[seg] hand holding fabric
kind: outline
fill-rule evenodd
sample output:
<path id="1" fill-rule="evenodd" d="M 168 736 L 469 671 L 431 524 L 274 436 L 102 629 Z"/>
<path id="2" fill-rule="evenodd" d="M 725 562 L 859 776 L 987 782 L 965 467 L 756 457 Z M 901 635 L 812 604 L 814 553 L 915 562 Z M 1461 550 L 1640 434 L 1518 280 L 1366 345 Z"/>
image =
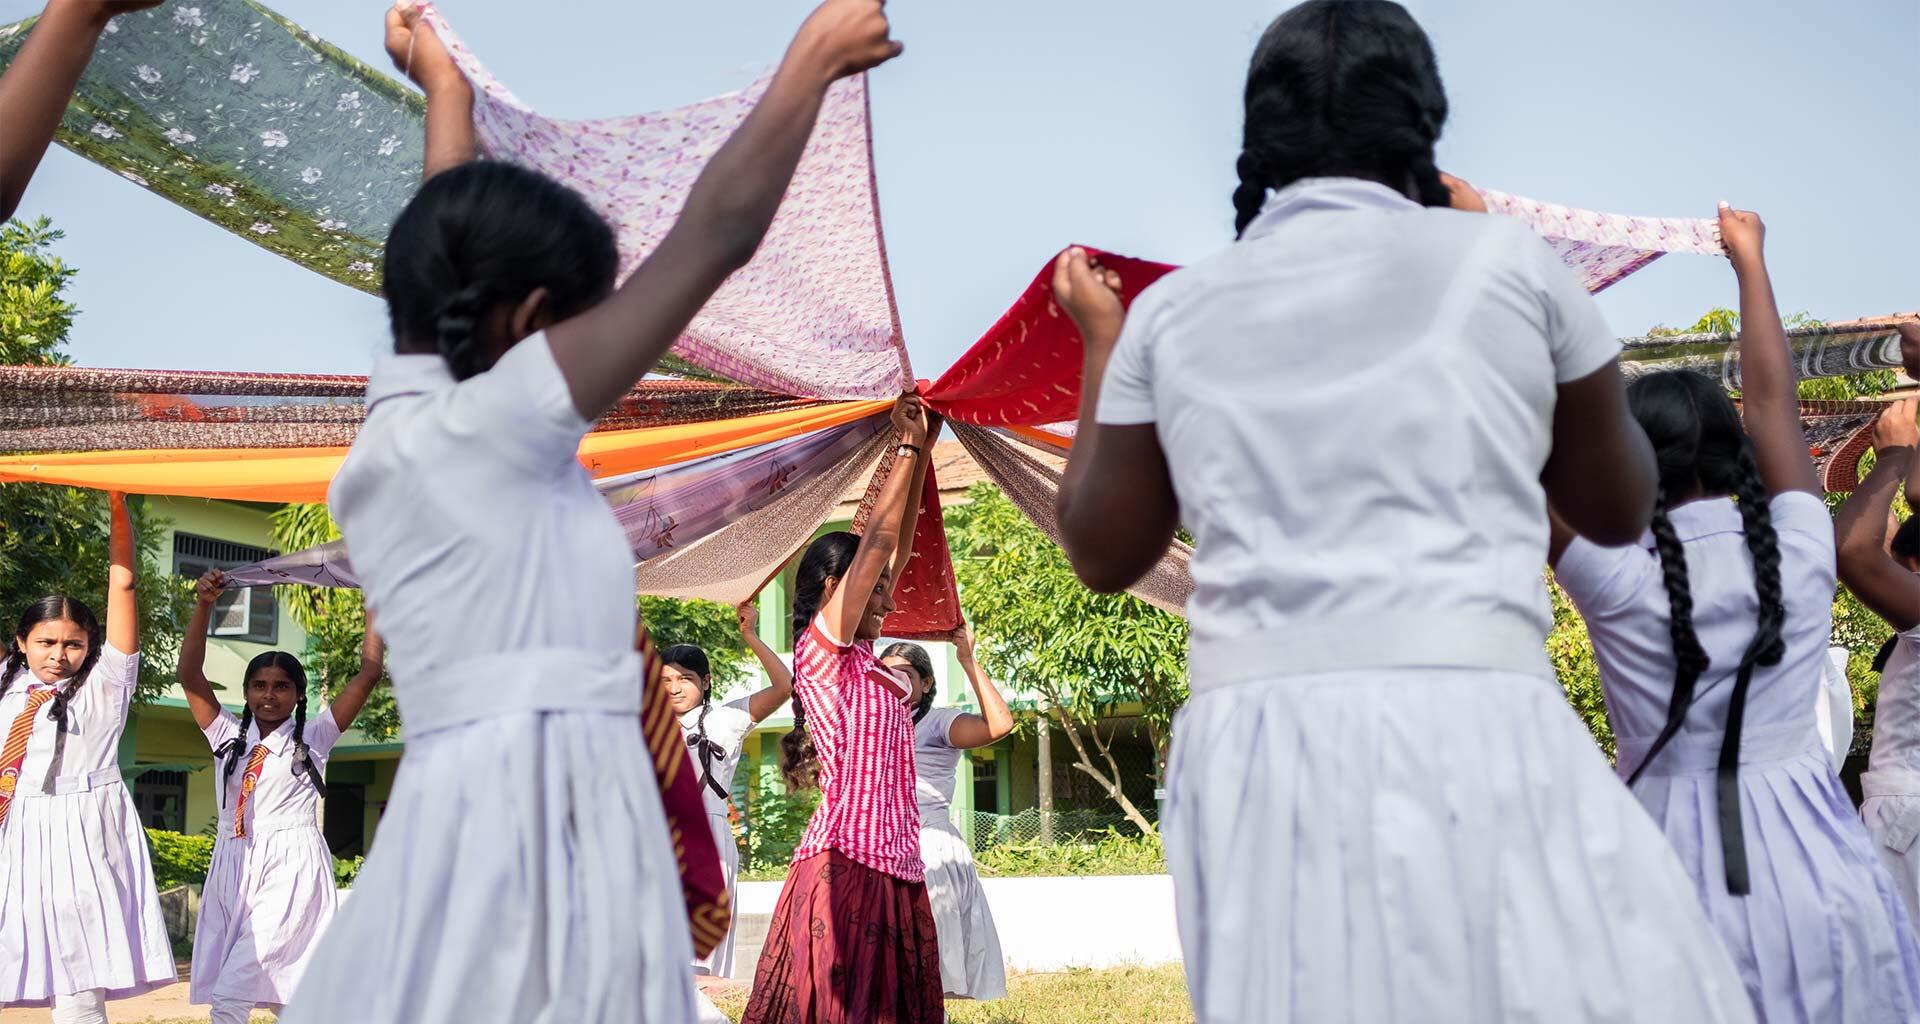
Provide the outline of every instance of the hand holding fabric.
<path id="1" fill-rule="evenodd" d="M 1464 180 L 1443 172 L 1439 176 L 1441 181 L 1448 191 L 1450 200 L 1449 205 L 1452 209 L 1470 212 L 1488 212 L 1488 206 L 1477 190 Z"/>
<path id="2" fill-rule="evenodd" d="M 1107 352 L 1117 340 L 1126 314 L 1120 296 L 1121 280 L 1117 272 L 1103 265 L 1083 248 L 1076 246 L 1064 250 L 1056 260 L 1052 285 L 1056 302 L 1077 325 L 1088 348 Z"/>
<path id="3" fill-rule="evenodd" d="M 1908 398 L 1891 403 L 1881 414 L 1874 427 L 1873 440 L 1876 453 L 1883 453 L 1896 448 L 1920 448 L 1920 400 Z"/>
<path id="4" fill-rule="evenodd" d="M 812 55 L 829 82 L 861 73 L 888 61 L 902 52 L 903 44 L 890 38 L 890 28 L 882 0 L 827 0 L 812 13 L 796 35 L 793 46 L 794 52 Z"/>
<path id="5" fill-rule="evenodd" d="M 1764 225 L 1759 215 L 1753 212 L 1733 209 L 1723 200 L 1718 206 L 1718 230 L 1729 259 L 1738 269 L 1760 265 L 1763 259 Z"/>

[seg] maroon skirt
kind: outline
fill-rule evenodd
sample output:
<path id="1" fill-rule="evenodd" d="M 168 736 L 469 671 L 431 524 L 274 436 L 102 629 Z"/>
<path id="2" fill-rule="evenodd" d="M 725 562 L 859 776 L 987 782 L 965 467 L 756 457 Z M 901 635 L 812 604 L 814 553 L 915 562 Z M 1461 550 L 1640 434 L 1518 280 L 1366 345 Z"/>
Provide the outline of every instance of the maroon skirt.
<path id="1" fill-rule="evenodd" d="M 769 926 L 742 1024 L 938 1024 L 945 1019 L 936 928 L 924 882 L 906 882 L 829 850 L 792 866 Z"/>

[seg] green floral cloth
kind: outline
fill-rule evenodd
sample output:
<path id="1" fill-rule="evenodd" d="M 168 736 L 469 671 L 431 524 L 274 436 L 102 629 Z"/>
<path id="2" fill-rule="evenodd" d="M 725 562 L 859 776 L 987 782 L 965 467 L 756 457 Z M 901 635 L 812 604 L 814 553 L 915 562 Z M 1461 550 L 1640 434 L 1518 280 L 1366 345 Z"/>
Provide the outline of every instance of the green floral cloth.
<path id="1" fill-rule="evenodd" d="M 277 254 L 356 289 L 377 293 L 384 240 L 394 218 L 418 186 L 423 162 L 425 100 L 413 91 L 251 0 L 176 2 L 117 17 L 108 26 L 55 138 L 62 146 Z M 0 29 L 0 66 L 11 64 L 35 18 Z"/>

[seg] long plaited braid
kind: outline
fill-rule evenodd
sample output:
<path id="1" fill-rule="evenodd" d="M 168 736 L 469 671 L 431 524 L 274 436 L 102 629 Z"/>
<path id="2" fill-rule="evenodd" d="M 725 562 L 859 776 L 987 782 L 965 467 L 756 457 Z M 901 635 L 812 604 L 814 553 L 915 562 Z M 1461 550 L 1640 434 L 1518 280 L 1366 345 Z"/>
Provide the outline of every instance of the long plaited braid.
<path id="1" fill-rule="evenodd" d="M 225 742 L 213 753 L 217 762 L 223 756 L 226 760 L 225 768 L 220 773 L 226 792 L 222 803 L 232 796 L 232 777 L 241 762 L 247 755 L 246 738 L 254 719 L 251 705 L 245 705 L 241 714 L 237 735 Z"/>
<path id="2" fill-rule="evenodd" d="M 1670 603 L 1669 630 L 1676 661 L 1675 684 L 1669 700 L 1667 718 L 1660 733 L 1629 777 L 1628 786 L 1633 785 L 1680 729 L 1692 704 L 1698 680 L 1712 664 L 1693 626 L 1693 607 L 1685 551 L 1670 519 L 1671 497 L 1666 487 L 1661 486 L 1650 525 L 1662 570 L 1663 584 Z"/>
<path id="3" fill-rule="evenodd" d="M 303 775 L 323 799 L 327 794 L 327 789 L 322 772 L 314 760 L 310 750 L 304 741 L 304 728 L 308 707 L 308 699 L 303 679 L 301 694 L 295 709 L 293 756 L 291 771 L 297 777 Z"/>

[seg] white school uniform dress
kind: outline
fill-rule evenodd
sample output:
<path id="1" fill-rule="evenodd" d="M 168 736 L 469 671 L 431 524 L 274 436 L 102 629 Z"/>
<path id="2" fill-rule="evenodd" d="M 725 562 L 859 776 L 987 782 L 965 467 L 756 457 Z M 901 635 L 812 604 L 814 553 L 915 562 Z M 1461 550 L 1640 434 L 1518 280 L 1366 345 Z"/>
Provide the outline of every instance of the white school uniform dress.
<path id="1" fill-rule="evenodd" d="M 968 843 L 951 818 L 950 811 L 959 762 L 965 751 L 952 745 L 949 728 L 965 712 L 956 708 L 931 708 L 915 727 L 916 790 L 920 821 L 920 851 L 925 870 L 925 882 L 937 930 L 943 991 L 948 997 L 982 1000 L 1003 998 L 1006 993 L 1004 960 L 992 914 Z"/>
<path id="2" fill-rule="evenodd" d="M 1853 693 L 1846 673 L 1851 651 L 1843 647 L 1829 647 L 1824 665 L 1823 684 L 1816 705 L 1816 721 L 1822 741 L 1829 750 L 1836 773 L 1843 770 L 1853 742 Z"/>
<path id="3" fill-rule="evenodd" d="M 0 826 L 0 1005 L 49 1005 L 54 997 L 102 989 L 108 999 L 126 998 L 176 981 L 176 968 L 157 894 L 146 836 L 116 760 L 137 675 L 138 657 L 105 645 L 92 671 L 68 703 L 64 735 L 45 704 L 36 712 L 7 819 Z M 14 675 L 0 700 L 0 742 L 42 684 L 24 669 Z"/>
<path id="4" fill-rule="evenodd" d="M 1592 300 L 1541 239 L 1508 218 L 1421 207 L 1385 187 L 1353 179 L 1308 179 L 1274 194 L 1238 244 L 1155 283 L 1134 302 L 1103 382 L 1099 422 L 1155 425 L 1186 525 L 1197 537 L 1190 607 L 1192 697 L 1175 722 L 1162 829 L 1197 1022 L 1751 1021 L 1744 989 L 1671 849 L 1618 780 L 1567 703 L 1542 647 L 1552 621 L 1543 576 L 1548 536 L 1541 472 L 1549 454 L 1557 383 L 1586 377 L 1615 359 L 1618 349 Z"/>
<path id="5" fill-rule="evenodd" d="M 690 936 L 676 861 L 639 721 L 643 667 L 635 651 L 632 555 L 617 523 L 574 455 L 590 424 L 577 413 L 543 334 L 513 346 L 491 370 L 457 384 L 437 356 L 405 355 L 380 359 L 369 381 L 367 418 L 328 495 L 385 640 L 408 750 L 366 864 L 280 1020 L 286 1024 L 386 1021 L 627 1022 L 681 1024 L 694 1016 Z"/>
<path id="6" fill-rule="evenodd" d="M 730 820 L 728 795 L 741 757 L 744 741 L 754 725 L 746 697 L 707 709 L 704 726 L 707 748 L 704 762 L 697 738 L 701 723 L 701 708 L 688 711 L 679 720 L 696 776 L 701 785 L 706 812 L 726 883 L 729 906 L 735 906 L 739 855 Z M 706 958 L 692 960 L 697 973 L 731 978 L 734 968 L 735 934 L 730 923 L 728 933 Z"/>
<path id="7" fill-rule="evenodd" d="M 1899 889 L 1911 920 L 1920 922 L 1920 816 L 1920 627 L 1898 635 L 1895 647 L 1879 679 L 1868 771 L 1860 778 L 1864 797 L 1861 814 L 1873 837 L 1876 852 Z"/>
<path id="8" fill-rule="evenodd" d="M 291 718 L 263 738 L 257 722 L 251 723 L 231 775 L 225 759 L 215 759 L 215 790 L 220 806 L 216 838 L 196 927 L 190 991 L 192 1003 L 234 1002 L 269 1008 L 285 1004 L 292 996 L 312 954 L 336 912 L 339 901 L 332 859 L 318 820 L 319 794 L 307 777 L 293 773 L 294 724 Z M 303 734 L 315 767 L 324 776 L 329 753 L 341 735 L 329 708 L 308 715 Z M 235 815 L 255 747 L 268 748 L 245 807 L 245 836 L 235 836 Z M 239 734 L 239 720 L 225 709 L 203 732 L 215 753 Z"/>
<path id="9" fill-rule="evenodd" d="M 1745 896 L 1728 893 L 1716 775 L 1739 663 L 1755 632 L 1759 604 L 1741 514 L 1729 497 L 1695 501 L 1670 509 L 1669 518 L 1685 550 L 1695 632 L 1709 659 L 1679 733 L 1649 764 L 1646 755 L 1667 720 L 1676 671 L 1663 571 L 1650 532 L 1639 544 L 1609 549 L 1576 538 L 1561 557 L 1555 576 L 1579 609 L 1591 636 L 1617 746 L 1617 768 L 1624 779 L 1647 765 L 1632 790 L 1678 853 L 1700 901 L 1736 962 L 1760 1018 L 1770 1022 L 1920 1020 L 1920 944 L 1892 881 L 1881 868 L 1816 724 L 1827 670 L 1835 560 L 1832 520 L 1821 497 L 1788 491 L 1768 502 L 1780 552 L 1785 651 L 1779 665 L 1755 667 L 1745 699 L 1736 779 L 1750 890 Z"/>

